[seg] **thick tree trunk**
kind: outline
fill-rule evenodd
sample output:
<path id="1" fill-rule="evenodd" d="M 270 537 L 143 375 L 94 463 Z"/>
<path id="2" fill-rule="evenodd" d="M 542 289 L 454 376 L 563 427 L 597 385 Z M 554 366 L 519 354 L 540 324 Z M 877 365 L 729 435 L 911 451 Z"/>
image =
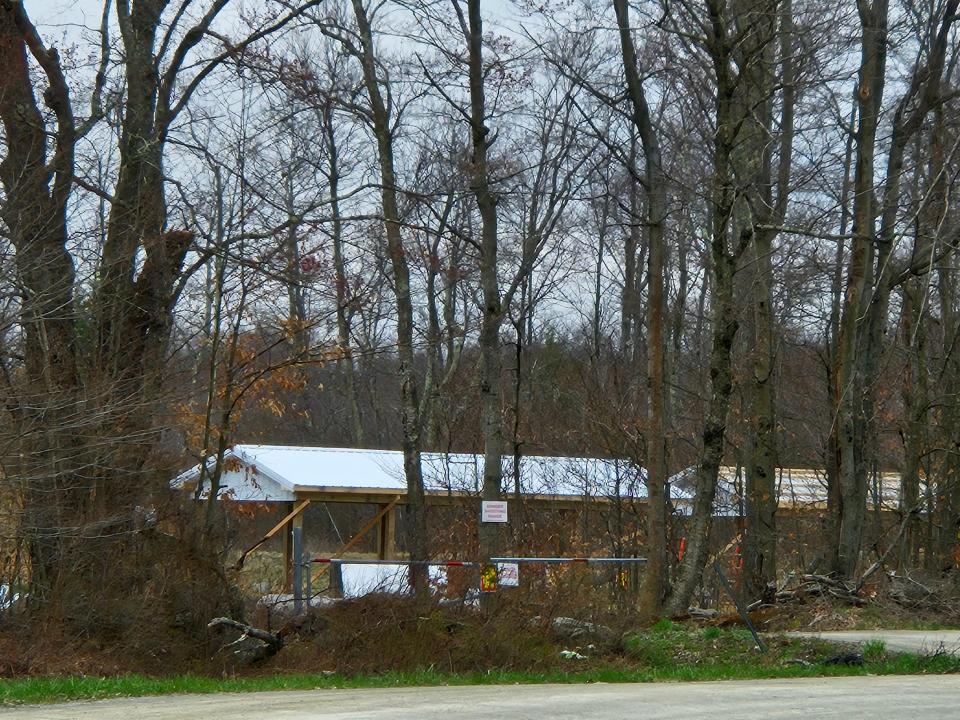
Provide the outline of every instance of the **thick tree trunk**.
<path id="1" fill-rule="evenodd" d="M 693 505 L 687 528 L 687 549 L 681 564 L 667 608 L 669 614 L 674 615 L 686 612 L 700 579 L 710 551 L 710 538 L 719 470 L 725 450 L 725 434 L 733 384 L 732 373 L 732 349 L 738 327 L 734 294 L 734 277 L 735 263 L 726 250 L 726 239 L 717 227 L 713 247 L 714 283 L 712 297 L 713 308 L 712 321 L 713 333 L 710 357 L 710 376 L 711 394 L 702 435 L 702 446 L 696 470 Z"/>
<path id="2" fill-rule="evenodd" d="M 667 549 L 668 476 L 665 365 L 666 343 L 665 260 L 667 255 L 665 229 L 667 210 L 667 179 L 663 170 L 659 138 L 653 123 L 639 71 L 629 18 L 628 0 L 614 0 L 619 32 L 621 51 L 633 123 L 641 140 L 645 162 L 648 237 L 649 241 L 648 268 L 648 381 L 649 387 L 647 444 L 647 563 L 639 600 L 641 613 L 648 618 L 655 618 L 661 614 L 666 593 L 668 564 Z"/>
<path id="3" fill-rule="evenodd" d="M 372 29 L 362 0 L 353 0 L 353 6 L 362 44 L 361 61 L 366 89 L 371 108 L 377 144 L 381 186 L 381 198 L 388 249 L 393 273 L 392 277 L 397 314 L 398 371 L 400 383 L 402 443 L 407 491 L 407 547 L 411 560 L 426 560 L 428 556 L 426 515 L 421 457 L 421 433 L 418 397 L 418 384 L 415 371 L 413 337 L 414 325 L 409 268 L 402 236 L 394 164 L 393 134 L 389 114 L 383 98 L 378 77 Z M 427 575 L 419 566 L 415 566 L 411 576 L 417 593 L 426 592 Z"/>
<path id="4" fill-rule="evenodd" d="M 777 233 L 774 227 L 784 222 L 791 174 L 795 94 L 792 3 L 788 0 L 778 4 L 763 0 L 741 5 L 742 19 L 755 29 L 751 40 L 744 43 L 740 51 L 748 53 L 747 61 L 741 62 L 740 80 L 744 88 L 744 117 L 761 116 L 744 124 L 748 137 L 747 174 L 741 169 L 739 177 L 755 177 L 751 191 L 755 222 L 753 233 L 754 269 L 752 304 L 754 337 L 751 350 L 752 386 L 750 390 L 752 435 L 748 444 L 750 454 L 746 475 L 746 535 L 744 545 L 744 591 L 747 599 L 772 598 L 776 580 L 777 533 L 776 525 L 777 495 L 777 447 L 775 385 L 775 349 L 772 265 L 773 241 Z M 781 103 L 779 150 L 775 200 L 768 137 L 772 133 L 775 81 L 773 72 L 775 40 L 779 36 Z M 779 31 L 775 19 L 779 14 Z"/>
<path id="5" fill-rule="evenodd" d="M 85 480 L 75 472 L 84 459 L 78 454 L 76 433 L 69 429 L 77 420 L 82 386 L 78 366 L 74 308 L 74 267 L 67 250 L 67 204 L 73 178 L 73 120 L 68 92 L 56 56 L 45 58 L 52 65 L 43 67 L 48 84 L 44 102 L 57 116 L 56 150 L 50 158 L 45 123 L 31 84 L 26 37 L 33 30 L 21 5 L 0 1 L 0 121 L 3 125 L 6 145 L 0 172 L 4 193 L 3 219 L 16 252 L 15 259 L 21 297 L 20 320 L 23 329 L 24 385 L 21 400 L 9 407 L 17 431 L 17 464 L 11 470 L 21 483 L 24 512 L 18 533 L 25 542 L 31 568 L 30 601 L 41 607 L 59 596 L 65 577 L 70 574 L 69 553 L 75 539 L 67 536 L 66 528 L 80 526 L 87 498 Z"/>
<path id="6" fill-rule="evenodd" d="M 843 293 L 843 264 L 846 242 L 843 238 L 848 232 L 850 220 L 849 200 L 853 162 L 854 136 L 852 130 L 847 136 L 840 204 L 840 239 L 837 244 L 831 281 L 831 309 L 828 323 L 826 369 L 828 392 L 830 399 L 837 398 L 839 380 L 837 376 L 841 313 Z M 827 485 L 827 516 L 825 520 L 826 542 L 824 559 L 827 567 L 831 569 L 838 567 L 838 544 L 840 521 L 842 514 L 842 502 L 839 477 L 840 467 L 838 440 L 834 418 L 827 440 L 825 464 Z M 856 123 L 859 102 L 858 91 L 855 86 L 852 100 L 849 125 L 852 129 Z"/>
<path id="7" fill-rule="evenodd" d="M 753 231 L 750 223 L 743 223 L 731 248 L 730 229 L 737 201 L 735 155 L 739 129 L 743 127 L 745 106 L 736 99 L 737 78 L 731 73 L 733 64 L 724 6 L 710 2 L 712 32 L 710 50 L 717 82 L 715 101 L 717 128 L 714 142 L 711 223 L 711 268 L 712 338 L 709 368 L 711 391 L 702 437 L 703 442 L 697 467 L 695 495 L 687 537 L 687 548 L 667 609 L 672 613 L 684 612 L 700 580 L 709 551 L 710 530 L 719 469 L 725 450 L 725 439 L 732 388 L 732 352 L 737 330 L 734 277 L 738 261 L 752 240 Z"/>
<path id="8" fill-rule="evenodd" d="M 905 523 L 899 554 L 899 563 L 902 568 L 916 567 L 918 556 L 918 516 L 913 511 L 918 505 L 920 497 L 920 481 L 921 459 L 925 444 L 928 404 L 926 326 L 924 307 L 924 284 L 917 277 L 904 285 L 901 313 L 901 325 L 902 341 L 907 354 L 907 367 L 902 376 L 901 387 L 905 415 L 903 428 L 904 460 L 900 485 L 900 511 Z"/>
<path id="9" fill-rule="evenodd" d="M 772 272 L 770 257 L 772 250 L 769 233 L 763 230 L 755 230 L 754 235 L 756 270 L 753 301 L 754 321 L 754 333 L 752 353 L 752 437 L 749 446 L 750 454 L 746 475 L 746 533 L 744 545 L 744 593 L 748 600 L 772 597 L 776 579 L 776 511 L 777 507 L 776 450 L 776 418 L 774 392 L 774 348 L 771 279 Z"/>
<path id="10" fill-rule="evenodd" d="M 476 199 L 481 219 L 480 262 L 480 281 L 482 301 L 481 323 L 479 341 L 481 356 L 480 381 L 481 410 L 484 453 L 484 469 L 482 489 L 482 500 L 499 500 L 502 488 L 503 420 L 500 394 L 502 363 L 500 332 L 503 316 L 502 299 L 498 279 L 498 232 L 497 199 L 490 185 L 488 154 L 491 140 L 489 129 L 486 125 L 486 108 L 482 49 L 483 31 L 480 0 L 468 0 L 468 52 L 470 103 L 470 122 L 472 145 L 471 172 L 471 189 Z M 500 525 L 493 523 L 480 523 L 479 536 L 481 558 L 485 560 L 498 553 L 500 541 Z"/>
<path id="11" fill-rule="evenodd" d="M 854 183 L 853 237 L 837 345 L 834 431 L 838 458 L 839 518 L 837 525 L 837 564 L 834 570 L 843 577 L 853 578 L 858 563 L 866 509 L 867 471 L 864 449 L 866 438 L 864 395 L 866 389 L 862 359 L 863 351 L 872 349 L 862 347 L 865 333 L 860 318 L 865 315 L 872 286 L 870 276 L 873 260 L 873 240 L 875 223 L 874 182 L 874 155 L 886 66 L 887 0 L 876 0 L 871 4 L 861 1 L 862 44 L 858 86 L 858 126 L 856 136 Z"/>

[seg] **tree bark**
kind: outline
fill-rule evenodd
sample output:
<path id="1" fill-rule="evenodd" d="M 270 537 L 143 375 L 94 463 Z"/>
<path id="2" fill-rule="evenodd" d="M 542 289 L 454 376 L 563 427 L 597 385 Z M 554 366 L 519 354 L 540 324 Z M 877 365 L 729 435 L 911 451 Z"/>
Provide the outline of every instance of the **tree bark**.
<path id="1" fill-rule="evenodd" d="M 83 480 L 75 476 L 76 441 L 69 427 L 78 412 L 81 384 L 78 366 L 74 306 L 74 267 L 67 249 L 67 205 L 73 180 L 75 134 L 68 90 L 55 52 L 45 56 L 34 42 L 29 52 L 42 66 L 49 87 L 43 98 L 56 117 L 56 150 L 49 156 L 45 122 L 35 97 L 28 64 L 28 46 L 35 31 L 21 4 L 4 0 L 0 5 L 0 113 L 7 147 L 0 169 L 0 182 L 4 188 L 3 219 L 16 252 L 15 259 L 21 294 L 20 320 L 24 335 L 23 349 L 26 384 L 22 400 L 13 407 L 13 419 L 17 426 L 19 464 L 15 471 L 22 484 L 24 516 L 20 525 L 31 563 L 31 602 L 42 604 L 53 598 L 67 569 L 62 563 L 69 544 L 61 529 L 78 525 L 85 500 Z"/>
<path id="2" fill-rule="evenodd" d="M 381 184 L 381 199 L 388 250 L 390 257 L 397 314 L 398 373 L 400 382 L 402 445 L 407 492 L 407 547 L 411 560 L 426 560 L 428 556 L 426 515 L 421 458 L 421 433 L 418 396 L 418 384 L 415 371 L 413 337 L 414 325 L 409 268 L 402 235 L 394 158 L 393 133 L 389 111 L 385 103 L 378 74 L 372 29 L 362 0 L 351 0 L 362 44 L 359 54 L 376 137 Z M 416 593 L 426 592 L 427 576 L 420 566 L 414 566 L 411 575 Z"/>
<path id="3" fill-rule="evenodd" d="M 661 615 L 667 590 L 667 519 L 669 492 L 665 405 L 665 368 L 666 336 L 665 269 L 666 247 L 665 226 L 667 211 L 667 180 L 663 168 L 659 138 L 650 115 L 649 105 L 639 73 L 637 57 L 629 21 L 628 0 L 614 0 L 624 70 L 633 123 L 640 137 L 644 155 L 647 206 L 648 254 L 648 373 L 649 395 L 648 405 L 646 486 L 647 491 L 647 563 L 639 599 L 640 611 L 648 619 Z"/>
<path id="4" fill-rule="evenodd" d="M 837 244 L 831 281 L 831 309 L 828 323 L 826 369 L 829 398 L 836 398 L 839 380 L 836 374 L 839 368 L 837 361 L 839 348 L 841 309 L 843 293 L 843 263 L 846 244 L 843 238 L 847 233 L 851 216 L 849 205 L 855 136 L 852 129 L 856 123 L 858 107 L 858 91 L 855 86 L 851 105 L 850 130 L 847 134 L 840 202 L 840 239 Z M 842 501 L 840 490 L 839 469 L 840 465 L 838 441 L 834 419 L 827 440 L 826 456 L 825 460 L 827 485 L 827 514 L 825 525 L 827 536 L 824 559 L 828 568 L 835 569 L 838 565 L 838 543 Z"/>
<path id="5" fill-rule="evenodd" d="M 762 1 L 741 6 L 741 20 L 755 28 L 750 40 L 740 45 L 749 57 L 740 63 L 740 79 L 746 102 L 742 112 L 746 118 L 762 113 L 757 120 L 744 123 L 750 138 L 746 146 L 751 157 L 747 159 L 749 171 L 739 173 L 741 180 L 754 176 L 752 187 L 754 214 L 753 244 L 755 274 L 752 300 L 753 322 L 752 364 L 751 415 L 752 435 L 748 444 L 750 454 L 746 475 L 746 534 L 744 542 L 744 593 L 748 599 L 772 598 L 776 582 L 777 533 L 776 526 L 777 494 L 776 479 L 777 449 L 775 381 L 775 349 L 772 257 L 776 232 L 771 228 L 784 224 L 791 172 L 794 125 L 795 84 L 792 11 L 791 0 L 784 0 L 779 7 L 779 31 L 774 27 L 778 4 Z M 780 84 L 782 88 L 778 163 L 775 200 L 768 137 L 773 134 L 774 46 L 777 35 L 780 41 Z"/>
<path id="6" fill-rule="evenodd" d="M 858 4 L 862 28 L 862 41 L 858 86 L 858 126 L 856 136 L 854 183 L 853 235 L 850 260 L 848 264 L 836 358 L 835 418 L 834 425 L 838 460 L 839 512 L 836 572 L 843 577 L 854 578 L 858 561 L 864 521 L 867 484 L 866 461 L 863 453 L 865 438 L 864 396 L 865 388 L 861 358 L 862 326 L 859 320 L 864 314 L 872 285 L 870 274 L 873 262 L 873 241 L 875 224 L 874 171 L 875 144 L 884 87 L 887 29 L 887 0 L 876 0 L 872 3 L 861 0 Z"/>
<path id="7" fill-rule="evenodd" d="M 503 423 L 500 393 L 502 365 L 500 334 L 503 316 L 503 307 L 498 278 L 498 231 L 497 198 L 491 186 L 488 153 L 491 144 L 490 131 L 486 124 L 486 105 L 483 62 L 483 30 L 480 0 L 468 0 L 467 7 L 469 89 L 470 93 L 470 123 L 472 146 L 471 169 L 471 191 L 475 196 L 481 220 L 480 259 L 480 279 L 482 307 L 479 341 L 481 357 L 480 378 L 481 409 L 484 456 L 482 499 L 486 501 L 499 500 L 502 488 Z M 494 523 L 481 523 L 479 531 L 480 555 L 485 560 L 497 554 L 500 542 L 500 526 Z"/>
<path id="8" fill-rule="evenodd" d="M 924 306 L 924 285 L 919 278 L 915 278 L 904 285 L 901 313 L 901 325 L 902 341 L 907 354 L 907 367 L 902 376 L 901 387 L 905 415 L 903 427 L 904 453 L 904 463 L 900 481 L 900 511 L 904 518 L 903 537 L 899 554 L 899 565 L 903 568 L 915 567 L 918 556 L 918 516 L 912 510 L 918 506 L 920 495 L 920 481 L 921 457 L 924 450 L 928 407 L 926 324 Z"/>

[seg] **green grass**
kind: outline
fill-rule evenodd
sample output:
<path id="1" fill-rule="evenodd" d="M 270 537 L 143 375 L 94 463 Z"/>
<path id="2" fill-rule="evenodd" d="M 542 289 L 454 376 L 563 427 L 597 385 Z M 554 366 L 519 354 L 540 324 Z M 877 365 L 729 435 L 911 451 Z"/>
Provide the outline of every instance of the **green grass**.
<path id="1" fill-rule="evenodd" d="M 886 643 L 881 639 L 872 639 L 862 644 L 860 649 L 866 662 L 879 662 L 886 658 Z"/>
<path id="2" fill-rule="evenodd" d="M 641 667 L 598 667 L 579 671 L 538 673 L 498 670 L 483 673 L 451 675 L 430 670 L 355 677 L 332 675 L 278 675 L 255 677 L 220 678 L 194 676 L 148 677 L 137 675 L 110 677 L 53 677 L 0 680 L 0 705 L 98 699 L 115 697 L 194 693 L 238 692 L 350 688 L 371 688 L 440 685 L 455 685 L 620 682 L 688 681 L 902 674 L 938 674 L 960 672 L 960 660 L 944 655 L 924 656 L 906 654 L 886 656 L 860 666 L 829 666 L 817 663 L 807 665 L 789 664 L 745 651 L 741 644 L 739 661 L 719 658 L 708 661 L 680 663 L 661 657 L 661 662 Z M 712 642 L 718 638 L 712 628 L 701 633 L 697 641 Z M 629 653 L 635 656 L 645 641 L 634 640 Z"/>

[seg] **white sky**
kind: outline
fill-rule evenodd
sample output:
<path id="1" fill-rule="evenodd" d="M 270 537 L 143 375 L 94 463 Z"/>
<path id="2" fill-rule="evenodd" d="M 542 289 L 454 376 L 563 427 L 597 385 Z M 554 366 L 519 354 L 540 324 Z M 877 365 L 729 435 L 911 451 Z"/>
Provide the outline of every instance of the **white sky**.
<path id="1" fill-rule="evenodd" d="M 48 28 L 61 28 L 72 33 L 83 27 L 94 29 L 99 26 L 102 7 L 100 0 L 24 0 L 24 4 L 35 24 Z"/>

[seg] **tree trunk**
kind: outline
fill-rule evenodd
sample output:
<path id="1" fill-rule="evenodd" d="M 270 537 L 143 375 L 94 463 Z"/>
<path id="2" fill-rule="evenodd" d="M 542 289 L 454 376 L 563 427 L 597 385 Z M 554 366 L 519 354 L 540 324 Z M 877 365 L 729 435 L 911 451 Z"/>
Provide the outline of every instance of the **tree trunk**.
<path id="1" fill-rule="evenodd" d="M 384 102 L 377 73 L 377 67 L 372 30 L 362 0 L 352 0 L 353 7 L 362 43 L 361 62 L 376 135 L 381 185 L 381 200 L 397 310 L 398 373 L 400 382 L 402 445 L 407 491 L 407 547 L 411 560 L 426 560 L 428 556 L 426 514 L 421 459 L 421 433 L 418 398 L 418 384 L 415 372 L 413 336 L 414 325 L 409 269 L 402 234 L 394 165 L 393 134 L 388 110 Z M 426 592 L 428 574 L 419 566 L 413 566 L 411 575 L 416 593 Z"/>
<path id="2" fill-rule="evenodd" d="M 792 6 L 790 0 L 782 2 L 779 9 L 779 33 L 776 29 L 777 4 L 763 0 L 742 5 L 740 23 L 748 23 L 756 30 L 741 48 L 750 57 L 740 64 L 740 84 L 744 85 L 747 144 L 749 172 L 738 172 L 740 177 L 755 177 L 752 189 L 755 222 L 753 241 L 755 269 L 752 302 L 754 336 L 751 351 L 752 370 L 750 398 L 752 434 L 749 444 L 750 455 L 746 475 L 746 533 L 744 545 L 744 592 L 748 599 L 764 598 L 771 601 L 776 583 L 777 532 L 776 527 L 777 494 L 776 479 L 777 451 L 775 385 L 775 352 L 772 257 L 776 226 L 782 224 L 785 218 L 791 173 L 795 94 Z M 779 35 L 782 96 L 778 166 L 775 201 L 768 137 L 773 133 L 774 43 Z M 761 117 L 753 121 L 748 118 L 761 113 Z"/>
<path id="3" fill-rule="evenodd" d="M 711 223 L 712 338 L 709 369 L 711 394 L 705 419 L 695 485 L 695 495 L 687 538 L 687 548 L 667 609 L 672 613 L 684 612 L 701 577 L 709 551 L 710 530 L 719 469 L 725 450 L 725 439 L 732 386 L 732 351 L 737 329 L 734 278 L 738 260 L 752 241 L 753 230 L 750 224 L 742 224 L 735 246 L 731 247 L 729 230 L 737 200 L 734 159 L 734 152 L 738 138 L 738 128 L 742 127 L 744 106 L 736 102 L 737 79 L 732 74 L 732 50 L 727 34 L 727 21 L 723 5 L 710 2 L 712 32 L 710 48 L 717 83 L 715 98 L 717 129 L 714 142 Z"/>
<path id="4" fill-rule="evenodd" d="M 659 617 L 667 589 L 668 558 L 667 553 L 668 469 L 665 406 L 665 365 L 666 339 L 665 267 L 666 249 L 665 226 L 667 207 L 666 175 L 663 170 L 659 139 L 651 118 L 648 103 L 638 69 L 637 58 L 630 27 L 628 0 L 614 0 L 619 32 L 621 51 L 633 123 L 641 139 L 645 162 L 648 238 L 648 376 L 649 387 L 647 443 L 647 563 L 639 600 L 641 614 L 648 618 Z"/>
<path id="5" fill-rule="evenodd" d="M 35 99 L 30 73 L 25 36 L 32 29 L 20 5 L 0 1 L 0 118 L 5 132 L 6 150 L 0 168 L 0 180 L 4 189 L 3 219 L 16 252 L 15 261 L 21 296 L 20 320 L 23 330 L 25 382 L 23 401 L 12 406 L 12 417 L 16 425 L 19 462 L 13 471 L 23 490 L 23 514 L 19 533 L 25 541 L 31 565 L 31 601 L 39 606 L 55 598 L 69 567 L 65 563 L 69 539 L 63 536 L 63 529 L 79 525 L 84 505 L 86 484 L 74 471 L 84 459 L 77 457 L 75 433 L 70 429 L 79 408 L 81 380 L 78 369 L 74 307 L 74 267 L 66 246 L 68 236 L 66 214 L 73 173 L 73 128 L 66 86 L 57 87 L 56 74 L 48 75 L 49 89 L 45 95 L 46 105 L 58 114 L 57 153 L 50 159 L 44 119 Z"/>
<path id="6" fill-rule="evenodd" d="M 856 133 L 854 184 L 853 237 L 837 346 L 836 365 L 835 427 L 838 464 L 839 508 L 836 572 L 843 577 L 853 578 L 858 563 L 866 508 L 867 473 L 864 445 L 866 438 L 864 407 L 865 380 L 862 361 L 864 329 L 859 319 L 865 315 L 870 296 L 875 212 L 874 193 L 874 165 L 875 145 L 884 85 L 887 32 L 887 0 L 875 0 L 872 5 L 860 1 L 862 43 L 858 85 L 858 110 L 859 126 Z"/>
<path id="7" fill-rule="evenodd" d="M 332 104 L 328 102 L 322 109 L 322 119 L 328 153 L 328 166 L 327 171 L 330 197 L 331 231 L 335 280 L 337 332 L 338 343 L 342 354 L 338 362 L 343 376 L 352 429 L 352 438 L 356 447 L 364 447 L 363 422 L 356 380 L 356 371 L 352 350 L 351 324 L 352 320 L 352 294 L 346 267 L 339 192 L 340 173 L 339 154 Z"/>
<path id="8" fill-rule="evenodd" d="M 839 368 L 837 361 L 840 332 L 841 306 L 843 294 L 843 262 L 846 243 L 843 237 L 847 234 L 850 220 L 849 199 L 853 160 L 854 136 L 852 129 L 856 122 L 858 107 L 858 92 L 855 86 L 852 100 L 849 125 L 852 131 L 847 134 L 840 203 L 840 239 L 837 244 L 831 281 L 831 308 L 827 333 L 827 345 L 826 370 L 829 398 L 837 397 L 839 380 L 836 374 Z M 838 435 L 835 431 L 835 423 L 831 423 L 831 429 L 828 435 L 825 461 L 827 485 L 827 515 L 825 525 L 827 539 L 824 559 L 828 568 L 835 569 L 838 565 L 838 541 L 842 503 L 839 476 L 840 465 L 838 441 Z"/>
<path id="9" fill-rule="evenodd" d="M 480 0 L 468 0 L 468 53 L 470 100 L 470 123 L 472 143 L 471 174 L 471 189 L 476 199 L 481 219 L 480 264 L 480 279 L 482 307 L 479 341 L 481 355 L 480 386 L 484 463 L 482 498 L 487 501 L 498 500 L 501 496 L 503 439 L 501 398 L 500 394 L 502 357 L 500 338 L 503 310 L 498 278 L 498 232 L 497 199 L 490 185 L 488 162 L 490 132 L 486 124 L 486 108 L 482 51 L 483 33 Z M 494 523 L 481 523 L 479 532 L 480 554 L 484 561 L 497 553 L 500 542 L 500 526 Z"/>
<path id="10" fill-rule="evenodd" d="M 687 526 L 687 546 L 667 608 L 668 614 L 675 615 L 686 612 L 700 579 L 710 551 L 710 538 L 719 470 L 725 450 L 725 434 L 733 385 L 732 372 L 732 349 L 738 327 L 734 294 L 734 278 L 735 262 L 726 249 L 726 242 L 723 232 L 716 228 L 712 242 L 714 277 L 712 300 L 712 347 L 710 355 L 710 379 L 711 393 L 702 435 L 702 445 L 695 475 L 694 498 L 690 519 Z"/>
<path id="11" fill-rule="evenodd" d="M 925 284 L 917 277 L 904 285 L 901 313 L 901 325 L 902 341 L 907 354 L 907 367 L 902 376 L 902 396 L 905 414 L 903 431 L 904 449 L 904 461 L 900 484 L 900 511 L 905 523 L 899 554 L 899 564 L 901 568 L 916 567 L 918 556 L 918 517 L 913 511 L 918 505 L 920 497 L 920 463 L 925 444 L 928 408 L 926 326 L 924 307 Z"/>

